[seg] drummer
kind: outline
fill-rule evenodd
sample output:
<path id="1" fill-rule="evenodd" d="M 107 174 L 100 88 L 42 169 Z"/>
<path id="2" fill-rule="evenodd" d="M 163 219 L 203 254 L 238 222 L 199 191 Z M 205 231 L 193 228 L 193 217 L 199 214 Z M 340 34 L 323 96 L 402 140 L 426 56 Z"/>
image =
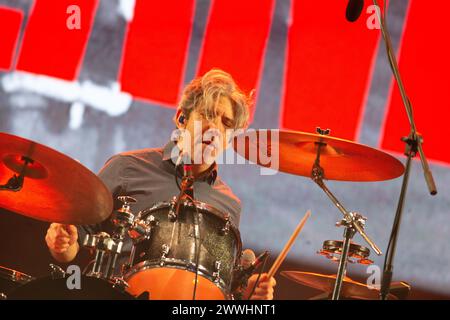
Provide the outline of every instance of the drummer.
<path id="1" fill-rule="evenodd" d="M 131 151 L 116 155 L 109 159 L 98 175 L 111 192 L 114 199 L 122 195 L 133 196 L 138 202 L 131 208 L 135 213 L 148 208 L 156 203 L 170 200 L 180 193 L 175 181 L 175 165 L 181 154 L 186 154 L 192 161 L 192 172 L 195 178 L 194 189 L 195 199 L 208 204 L 230 215 L 231 222 L 234 226 L 239 227 L 241 208 L 240 200 L 233 193 L 229 186 L 224 183 L 218 174 L 218 166 L 215 160 L 230 146 L 229 131 L 244 128 L 248 125 L 250 97 L 241 92 L 229 73 L 214 69 L 195 79 L 186 87 L 173 119 L 177 129 L 172 135 L 171 141 L 162 148 Z M 111 232 L 112 224 L 109 219 L 101 224 L 93 226 L 77 226 L 52 223 L 47 231 L 45 239 L 52 255 L 57 261 L 67 263 L 75 259 L 80 249 L 81 241 L 86 233 Z M 276 280 L 263 274 L 257 287 L 250 299 L 259 300 L 272 300 Z M 127 240 L 118 261 L 119 266 L 125 263 L 131 249 L 131 241 Z M 247 298 L 256 281 L 256 275 L 252 275 L 248 282 L 247 290 L 242 297 Z M 114 205 L 115 210 L 122 206 L 116 199 Z M 179 177 L 183 174 L 177 171 Z"/>

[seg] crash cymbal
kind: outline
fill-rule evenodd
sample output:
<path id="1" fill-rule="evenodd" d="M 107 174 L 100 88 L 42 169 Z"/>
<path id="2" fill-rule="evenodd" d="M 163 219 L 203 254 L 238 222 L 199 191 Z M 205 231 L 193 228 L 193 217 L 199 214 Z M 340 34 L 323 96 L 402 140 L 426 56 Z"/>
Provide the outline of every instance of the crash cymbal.
<path id="1" fill-rule="evenodd" d="M 392 156 L 376 149 L 347 140 L 316 134 L 291 131 L 275 130 L 249 130 L 235 137 L 233 146 L 236 152 L 253 163 L 276 170 L 300 176 L 311 177 L 311 172 L 316 159 L 318 146 L 321 145 L 320 165 L 324 170 L 324 179 L 346 181 L 379 181 L 393 179 L 403 174 L 404 170 L 403 164 Z"/>
<path id="2" fill-rule="evenodd" d="M 281 275 L 291 280 L 303 285 L 328 293 L 332 293 L 333 291 L 336 279 L 336 275 L 326 275 L 315 273 L 296 271 L 282 271 Z M 379 299 L 379 290 L 374 288 L 370 288 L 366 285 L 355 281 L 346 276 L 342 282 L 341 297 L 350 298 L 369 300 L 375 299 Z M 396 299 L 395 295 L 389 294 L 389 299 Z"/>
<path id="3" fill-rule="evenodd" d="M 0 207 L 19 214 L 43 221 L 71 224 L 93 224 L 103 221 L 112 213 L 112 196 L 106 187 L 98 177 L 78 162 L 65 155 L 38 143 L 5 133 L 0 133 Z M 19 179 L 15 179 L 12 185 L 6 186 L 11 177 L 20 175 L 22 171 L 23 177 L 23 185 L 21 189 Z M 14 192 L 14 185 L 19 187 Z"/>

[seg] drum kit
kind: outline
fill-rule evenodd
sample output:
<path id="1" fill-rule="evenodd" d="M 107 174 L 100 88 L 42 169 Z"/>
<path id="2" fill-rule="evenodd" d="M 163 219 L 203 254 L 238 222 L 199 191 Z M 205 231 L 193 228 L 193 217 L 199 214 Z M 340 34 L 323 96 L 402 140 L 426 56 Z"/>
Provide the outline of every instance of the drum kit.
<path id="1" fill-rule="evenodd" d="M 0 208 L 42 221 L 88 226 L 111 218 L 115 230 L 111 233 L 87 234 L 82 244 L 96 257 L 81 276 L 82 290 L 69 290 L 66 281 L 70 275 L 57 265 L 51 265 L 51 273 L 48 277 L 37 278 L 0 266 L 0 297 L 6 299 L 193 299 L 209 299 L 235 299 L 231 289 L 233 280 L 241 266 L 242 243 L 239 232 L 230 221 L 229 215 L 205 203 L 195 201 L 193 197 L 179 195 L 165 202 L 153 204 L 147 209 L 133 213 L 134 198 L 124 195 L 119 197 L 123 207 L 113 211 L 113 199 L 107 188 L 97 176 L 73 159 L 41 144 L 5 133 L 0 133 L 0 185 Z M 340 263 L 336 275 L 324 275 L 294 271 L 282 271 L 282 275 L 300 284 L 322 290 L 327 298 L 337 299 L 342 298 L 377 299 L 379 292 L 346 277 L 347 262 L 370 264 L 370 249 L 350 241 L 358 232 L 377 255 L 382 252 L 364 231 L 366 220 L 360 213 L 348 211 L 326 186 L 324 180 L 351 181 L 378 181 L 396 178 L 404 174 L 404 166 L 395 158 L 385 153 L 367 146 L 329 136 L 329 131 L 318 128 L 316 134 L 278 130 L 256 130 L 256 135 L 242 134 L 234 139 L 234 148 L 237 153 L 261 166 L 270 167 L 268 163 L 251 158 L 255 154 L 279 153 L 279 171 L 309 178 L 319 186 L 343 215 L 337 226 L 344 227 L 343 241 L 327 240 L 318 253 Z M 127 240 L 132 242 L 132 249 L 127 263 L 117 266 L 117 260 Z M 277 139 L 257 139 L 263 133 L 277 135 Z M 283 260 L 279 258 L 277 268 L 270 269 L 274 274 Z M 402 296 L 391 292 L 390 299 Z M 114 271 L 118 266 L 121 271 L 119 276 Z"/>

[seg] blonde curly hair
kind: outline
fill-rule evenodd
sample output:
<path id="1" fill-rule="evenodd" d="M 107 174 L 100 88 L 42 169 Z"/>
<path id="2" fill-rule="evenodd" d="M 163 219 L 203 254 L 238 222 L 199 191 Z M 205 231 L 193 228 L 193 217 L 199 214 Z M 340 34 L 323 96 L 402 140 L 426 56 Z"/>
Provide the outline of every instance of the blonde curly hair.
<path id="1" fill-rule="evenodd" d="M 195 110 L 205 116 L 207 120 L 212 120 L 216 118 L 220 99 L 224 98 L 228 98 L 232 105 L 234 118 L 233 123 L 233 129 L 240 129 L 248 126 L 249 116 L 249 110 L 253 102 L 253 90 L 248 96 L 241 91 L 231 76 L 231 75 L 220 69 L 213 69 L 200 77 L 193 79 L 185 88 L 178 107 L 188 119 L 192 111 Z"/>

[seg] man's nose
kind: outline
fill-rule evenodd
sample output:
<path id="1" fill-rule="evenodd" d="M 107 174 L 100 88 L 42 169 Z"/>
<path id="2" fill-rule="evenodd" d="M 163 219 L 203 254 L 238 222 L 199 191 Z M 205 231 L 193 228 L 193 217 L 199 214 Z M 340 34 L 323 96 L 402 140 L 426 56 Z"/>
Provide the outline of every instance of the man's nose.
<path id="1" fill-rule="evenodd" d="M 205 130 L 212 129 L 218 129 L 219 127 L 219 119 L 215 118 L 216 119 L 206 120 L 205 119 L 205 124 L 204 128 Z"/>

